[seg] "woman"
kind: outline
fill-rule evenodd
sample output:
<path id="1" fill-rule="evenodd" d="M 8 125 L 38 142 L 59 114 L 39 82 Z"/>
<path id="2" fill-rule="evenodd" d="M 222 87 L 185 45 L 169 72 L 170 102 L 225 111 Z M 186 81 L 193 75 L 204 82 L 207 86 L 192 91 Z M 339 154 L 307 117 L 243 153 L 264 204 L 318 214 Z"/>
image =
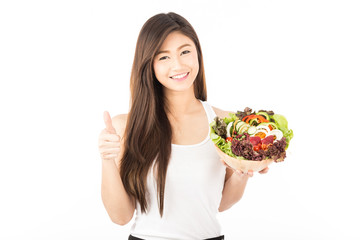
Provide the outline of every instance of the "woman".
<path id="1" fill-rule="evenodd" d="M 195 31 L 185 18 L 173 13 L 155 15 L 146 22 L 141 30 L 138 38 L 132 70 L 130 87 L 131 91 L 131 103 L 129 113 L 116 116 L 111 119 L 108 112 L 103 113 L 106 127 L 101 133 L 99 139 L 99 148 L 102 159 L 102 201 L 113 223 L 124 225 L 131 220 L 136 209 L 136 217 L 128 239 L 224 239 L 216 216 L 218 212 L 228 209 L 242 197 L 247 181 L 253 173 L 245 174 L 225 167 L 219 158 L 209 137 L 209 123 L 217 116 L 224 117 L 229 113 L 210 106 L 206 101 L 207 96 L 201 47 Z"/>

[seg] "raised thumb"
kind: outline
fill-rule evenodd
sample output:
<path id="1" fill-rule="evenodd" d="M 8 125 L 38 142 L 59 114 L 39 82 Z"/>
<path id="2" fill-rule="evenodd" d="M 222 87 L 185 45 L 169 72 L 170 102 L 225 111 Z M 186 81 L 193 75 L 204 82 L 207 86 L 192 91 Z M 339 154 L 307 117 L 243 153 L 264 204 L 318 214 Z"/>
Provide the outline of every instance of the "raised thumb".
<path id="1" fill-rule="evenodd" d="M 104 121 L 106 126 L 106 130 L 110 133 L 116 133 L 116 131 L 112 124 L 112 120 L 110 115 L 109 112 L 105 111 L 104 114 Z"/>

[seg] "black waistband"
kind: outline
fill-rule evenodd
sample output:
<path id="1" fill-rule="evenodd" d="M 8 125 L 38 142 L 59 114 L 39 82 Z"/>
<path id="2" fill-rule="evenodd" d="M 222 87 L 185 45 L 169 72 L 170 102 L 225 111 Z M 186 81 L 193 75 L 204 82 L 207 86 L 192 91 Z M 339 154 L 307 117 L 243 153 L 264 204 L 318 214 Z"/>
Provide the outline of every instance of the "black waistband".
<path id="1" fill-rule="evenodd" d="M 203 239 L 206 240 L 224 240 L 225 238 L 223 234 L 222 236 L 211 238 Z M 135 237 L 131 235 L 130 234 L 128 240 L 145 240 L 147 239 L 143 239 Z"/>

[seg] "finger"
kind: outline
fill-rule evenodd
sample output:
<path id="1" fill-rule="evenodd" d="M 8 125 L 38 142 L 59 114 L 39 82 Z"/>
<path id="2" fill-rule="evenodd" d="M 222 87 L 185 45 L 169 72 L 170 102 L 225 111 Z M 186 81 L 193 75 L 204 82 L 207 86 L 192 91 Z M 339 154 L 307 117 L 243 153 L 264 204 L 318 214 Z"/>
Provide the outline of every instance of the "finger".
<path id="1" fill-rule="evenodd" d="M 106 130 L 110 133 L 116 133 L 116 131 L 112 124 L 112 120 L 110 115 L 109 112 L 105 111 L 104 114 L 104 121 L 106 126 Z"/>
<path id="2" fill-rule="evenodd" d="M 119 155 L 116 153 L 109 153 L 105 152 L 107 153 L 102 153 L 101 156 L 104 157 L 109 158 L 113 158 Z"/>
<path id="3" fill-rule="evenodd" d="M 253 175 L 253 171 L 251 170 L 247 171 L 249 172 L 244 172 L 241 170 L 237 170 L 235 171 L 236 173 L 237 174 L 241 176 L 245 175 L 249 177 L 252 177 Z"/>
<path id="4" fill-rule="evenodd" d="M 119 142 L 120 140 L 120 136 L 116 134 L 115 134 L 104 133 L 100 135 L 99 138 L 100 141 L 113 142 Z"/>
<path id="5" fill-rule="evenodd" d="M 118 148 L 103 148 L 99 150 L 100 153 L 104 155 L 112 154 L 116 154 L 120 153 L 120 149 Z"/>
<path id="6" fill-rule="evenodd" d="M 258 172 L 261 174 L 264 174 L 268 172 L 269 170 L 269 168 L 267 167 L 262 170 Z"/>
<path id="7" fill-rule="evenodd" d="M 102 149 L 107 149 L 116 148 L 120 149 L 121 147 L 121 146 L 120 142 L 112 142 L 100 141 L 99 144 L 99 148 Z"/>
<path id="8" fill-rule="evenodd" d="M 102 159 L 107 160 L 115 160 L 116 159 L 118 155 L 116 154 L 112 154 L 110 155 L 102 156 Z"/>
<path id="9" fill-rule="evenodd" d="M 113 158 L 118 156 L 119 154 L 120 153 L 112 152 L 114 153 L 106 151 L 104 152 L 100 152 L 101 157 L 106 158 Z"/>

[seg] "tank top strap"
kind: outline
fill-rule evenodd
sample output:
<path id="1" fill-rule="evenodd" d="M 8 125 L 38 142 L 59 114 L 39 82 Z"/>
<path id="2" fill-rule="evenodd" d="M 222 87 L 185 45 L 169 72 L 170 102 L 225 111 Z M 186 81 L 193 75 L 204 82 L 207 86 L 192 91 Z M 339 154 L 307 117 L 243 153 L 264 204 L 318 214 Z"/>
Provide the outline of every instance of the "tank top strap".
<path id="1" fill-rule="evenodd" d="M 208 122 L 211 123 L 217 115 L 216 114 L 211 105 L 206 101 L 201 101 L 200 99 L 200 101 L 203 105 L 205 111 L 208 119 Z"/>

